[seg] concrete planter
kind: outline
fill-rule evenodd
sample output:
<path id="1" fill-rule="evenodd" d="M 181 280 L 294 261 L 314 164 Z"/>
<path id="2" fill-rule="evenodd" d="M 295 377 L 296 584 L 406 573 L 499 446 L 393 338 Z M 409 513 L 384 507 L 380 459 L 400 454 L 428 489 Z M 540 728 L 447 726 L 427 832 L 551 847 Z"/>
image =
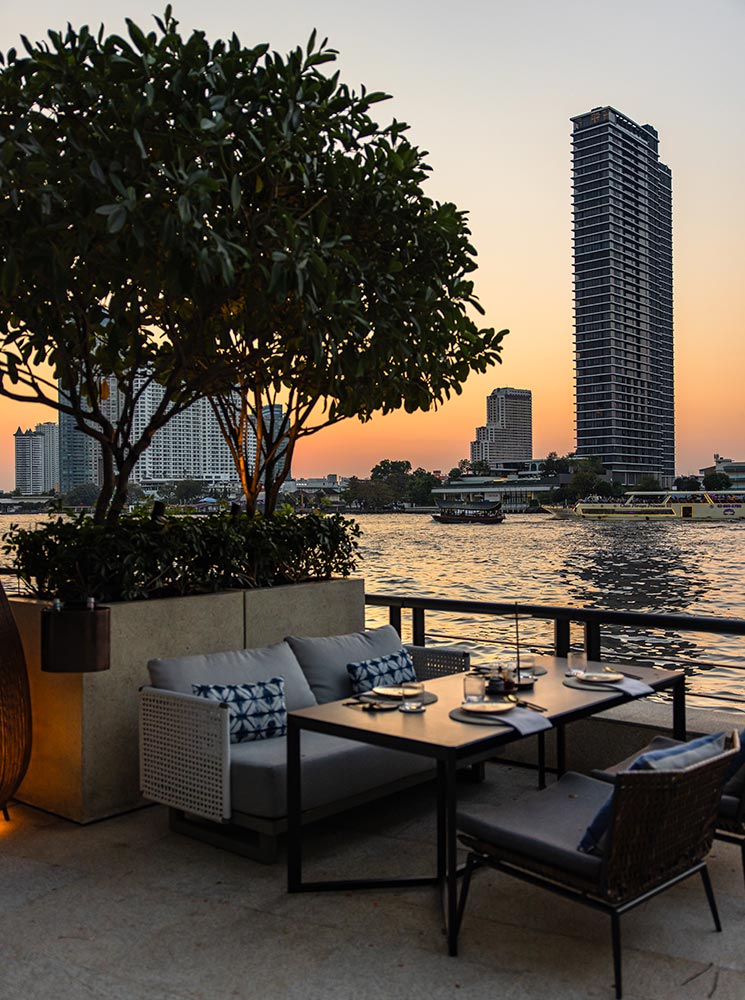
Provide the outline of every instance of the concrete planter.
<path id="1" fill-rule="evenodd" d="M 139 792 L 137 689 L 148 682 L 147 659 L 261 646 L 275 642 L 292 633 L 306 635 L 340 634 L 364 628 L 364 581 L 360 579 L 317 581 L 290 586 L 147 601 L 114 603 L 110 605 L 110 670 L 93 673 L 46 673 L 41 670 L 41 615 L 48 602 L 19 598 L 10 601 L 25 650 L 32 701 L 33 743 L 29 769 L 16 797 L 21 801 L 84 824 L 143 805 Z"/>

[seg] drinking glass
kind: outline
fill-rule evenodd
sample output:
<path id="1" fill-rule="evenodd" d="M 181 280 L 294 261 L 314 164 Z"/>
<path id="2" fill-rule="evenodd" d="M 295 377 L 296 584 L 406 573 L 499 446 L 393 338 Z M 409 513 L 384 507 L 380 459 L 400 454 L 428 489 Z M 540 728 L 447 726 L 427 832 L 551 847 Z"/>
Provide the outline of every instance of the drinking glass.
<path id="1" fill-rule="evenodd" d="M 583 650 L 582 652 L 570 652 L 568 655 L 568 673 L 572 675 L 576 674 L 578 672 L 583 672 L 587 670 L 587 657 Z"/>
<path id="2" fill-rule="evenodd" d="M 407 681 L 402 684 L 402 699 L 401 710 L 406 712 L 419 711 L 422 706 L 424 690 L 424 686 L 423 682 L 417 681 Z"/>
<path id="3" fill-rule="evenodd" d="M 480 702 L 484 700 L 486 687 L 485 679 L 483 675 L 476 673 L 467 673 L 464 677 L 464 702 Z"/>

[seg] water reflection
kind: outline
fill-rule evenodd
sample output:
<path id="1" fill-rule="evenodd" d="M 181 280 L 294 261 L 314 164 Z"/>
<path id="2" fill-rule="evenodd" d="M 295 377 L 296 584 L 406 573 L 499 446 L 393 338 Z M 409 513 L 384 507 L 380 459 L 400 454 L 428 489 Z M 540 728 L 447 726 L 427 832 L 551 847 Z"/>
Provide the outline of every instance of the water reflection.
<path id="1" fill-rule="evenodd" d="M 465 599 L 563 605 L 635 611 L 745 617 L 745 525 L 694 525 L 603 523 L 558 521 L 542 516 L 511 515 L 502 526 L 439 525 L 422 515 L 368 515 L 358 518 L 363 529 L 361 570 L 369 593 L 394 592 Z M 745 665 L 743 637 L 605 628 L 603 632 L 604 655 L 630 657 L 661 664 L 671 661 L 697 672 L 691 683 L 692 693 L 713 693 L 728 699 L 741 699 L 745 692 L 745 674 L 725 664 Z M 509 657 L 515 653 L 515 626 L 510 620 L 427 613 L 427 635 L 436 640 L 472 638 L 471 650 L 476 659 Z M 531 621 L 520 624 L 521 643 L 533 649 L 550 649 L 553 639 L 551 623 Z M 371 622 L 382 623 L 387 620 L 385 609 L 367 609 Z M 582 642 L 581 628 L 573 631 L 573 642 Z M 724 666 L 699 671 L 705 662 Z"/>

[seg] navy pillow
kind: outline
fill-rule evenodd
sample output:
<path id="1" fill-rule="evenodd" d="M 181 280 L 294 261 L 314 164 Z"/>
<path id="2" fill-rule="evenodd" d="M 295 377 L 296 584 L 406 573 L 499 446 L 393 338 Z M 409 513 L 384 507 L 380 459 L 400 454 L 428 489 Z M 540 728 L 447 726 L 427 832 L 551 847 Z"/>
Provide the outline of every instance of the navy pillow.
<path id="1" fill-rule="evenodd" d="M 240 743 L 285 736 L 287 731 L 287 713 L 283 678 L 275 677 L 266 681 L 240 685 L 192 684 L 192 692 L 199 697 L 227 703 L 230 719 L 230 743 Z"/>
<path id="2" fill-rule="evenodd" d="M 725 733 L 718 733 L 701 737 L 684 743 L 645 753 L 632 762 L 628 770 L 680 770 L 702 762 L 723 752 L 725 747 Z"/>
<path id="3" fill-rule="evenodd" d="M 605 839 L 610 821 L 612 803 L 615 792 L 613 789 L 588 826 L 578 846 L 578 850 L 584 853 L 597 854 L 602 854 L 605 843 Z"/>
<path id="4" fill-rule="evenodd" d="M 351 680 L 353 693 L 360 694 L 370 691 L 373 687 L 383 687 L 400 685 L 408 681 L 416 681 L 416 673 L 408 652 L 403 648 L 397 652 L 360 662 L 347 664 L 347 671 Z"/>
<path id="5" fill-rule="evenodd" d="M 725 745 L 725 733 L 720 733 L 697 738 L 688 742 L 643 754 L 632 762 L 627 770 L 677 770 L 692 766 L 723 752 Z M 604 840 L 610 821 L 613 791 L 600 808 L 586 830 L 578 846 L 578 850 L 586 853 L 601 854 L 604 847 Z"/>

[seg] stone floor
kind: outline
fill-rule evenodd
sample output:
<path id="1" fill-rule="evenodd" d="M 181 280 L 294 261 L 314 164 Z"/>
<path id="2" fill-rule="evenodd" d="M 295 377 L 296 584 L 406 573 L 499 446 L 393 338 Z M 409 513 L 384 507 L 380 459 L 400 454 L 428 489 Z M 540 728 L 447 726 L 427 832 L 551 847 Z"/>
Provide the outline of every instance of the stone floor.
<path id="1" fill-rule="evenodd" d="M 608 919 L 496 873 L 481 872 L 475 877 L 462 932 L 460 957 L 446 956 L 436 895 L 429 889 L 287 896 L 284 864 L 263 866 L 168 832 L 166 811 L 157 806 L 83 828 L 23 806 L 13 806 L 10 823 L 0 823 L 0 996 L 5 1000 L 343 1000 L 436 999 L 457 997 L 461 1000 L 613 998 Z M 691 880 L 623 918 L 625 997 L 629 1000 L 742 1000 L 745 995 L 745 893 L 737 848 L 715 843 L 710 866 L 724 926 L 722 935 L 714 932 L 699 879 Z M 412 873 L 430 869 L 434 840 L 430 785 L 317 825 L 308 835 L 308 874 Z M 486 783 L 462 785 L 462 800 L 508 801 L 532 792 L 532 773 L 490 764 Z"/>

